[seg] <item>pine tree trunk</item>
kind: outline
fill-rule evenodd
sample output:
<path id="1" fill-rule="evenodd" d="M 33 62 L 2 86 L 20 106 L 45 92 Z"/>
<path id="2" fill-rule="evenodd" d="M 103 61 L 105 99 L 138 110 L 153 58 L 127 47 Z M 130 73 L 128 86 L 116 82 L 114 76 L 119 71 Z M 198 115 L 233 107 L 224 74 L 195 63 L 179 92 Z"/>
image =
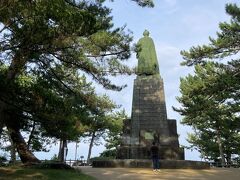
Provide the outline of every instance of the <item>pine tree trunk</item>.
<path id="1" fill-rule="evenodd" d="M 8 131 L 7 130 L 8 137 L 11 144 L 10 155 L 10 163 L 13 163 L 13 165 L 16 161 L 16 148 L 13 141 L 12 140 Z"/>
<path id="2" fill-rule="evenodd" d="M 226 163 L 225 160 L 225 158 L 222 145 L 221 137 L 218 129 L 217 132 L 217 141 L 219 149 L 219 151 L 221 158 L 221 163 L 222 167 L 224 167 Z"/>
<path id="3" fill-rule="evenodd" d="M 76 140 L 75 151 L 75 162 L 77 159 L 77 154 L 78 142 Z"/>
<path id="4" fill-rule="evenodd" d="M 16 149 L 14 144 L 12 144 L 11 146 L 11 150 L 10 157 L 11 155 L 10 160 L 10 162 L 14 164 L 15 162 L 16 164 Z"/>
<path id="5" fill-rule="evenodd" d="M 67 140 L 60 140 L 59 151 L 58 155 L 58 159 L 60 162 L 64 162 L 65 160 L 65 158 L 67 154 L 66 150 L 67 152 Z"/>
<path id="6" fill-rule="evenodd" d="M 231 161 L 231 153 L 227 152 L 226 154 L 227 166 L 228 167 L 230 167 L 232 162 Z"/>
<path id="7" fill-rule="evenodd" d="M 22 162 L 25 163 L 38 163 L 40 162 L 27 147 L 27 145 L 23 137 L 20 132 L 19 121 L 17 117 L 11 118 L 12 114 L 9 114 L 11 111 L 14 115 L 13 108 L 3 101 L 0 100 L 0 115 L 1 123 L 3 123 L 7 128 L 9 132 L 9 134 L 13 143 L 16 148 Z M 11 84 L 19 74 L 26 63 L 27 55 L 27 54 L 23 56 L 22 54 L 16 53 L 9 67 L 7 74 L 6 81 L 7 79 L 7 84 Z M 8 92 L 1 92 L 2 97 L 8 98 Z M 23 58 L 20 57 L 25 57 Z"/>
<path id="8" fill-rule="evenodd" d="M 1 123 L 1 120 L 0 123 L 0 140 L 2 138 L 3 128 L 4 127 Z"/>
<path id="9" fill-rule="evenodd" d="M 40 162 L 27 147 L 27 145 L 23 137 L 20 132 L 20 128 L 19 121 L 17 118 L 18 117 L 13 114 L 15 113 L 9 114 L 9 112 L 11 112 L 13 110 L 9 105 L 4 102 L 0 100 L 0 118 L 2 118 L 1 120 L 7 128 L 9 135 L 13 143 L 14 147 L 15 148 L 16 148 L 22 162 L 25 163 L 36 163 Z"/>
<path id="10" fill-rule="evenodd" d="M 30 149 L 31 142 L 34 136 L 36 123 L 35 120 L 32 125 L 32 130 L 31 130 L 27 144 L 28 149 Z"/>
<path id="11" fill-rule="evenodd" d="M 3 129 L 4 125 L 2 121 L 1 123 L 1 116 L 0 119 L 0 140 L 3 132 Z"/>
<path id="12" fill-rule="evenodd" d="M 90 159 L 93 145 L 95 138 L 95 132 L 92 133 L 92 134 L 90 143 L 89 148 L 87 159 L 87 163 L 89 164 L 90 163 Z"/>
<path id="13" fill-rule="evenodd" d="M 15 127 L 11 127 L 7 125 L 8 130 L 11 138 L 16 148 L 22 162 L 25 163 L 38 163 L 40 162 L 33 154 L 27 147 L 27 145 L 23 137 L 20 132 L 20 130 Z"/>
<path id="14" fill-rule="evenodd" d="M 6 105 L 3 101 L 2 102 L 0 98 L 0 139 L 3 132 L 3 129 L 5 126 L 4 120 L 5 118 L 4 108 Z"/>
<path id="15" fill-rule="evenodd" d="M 59 148 L 58 159 L 60 162 L 64 162 L 64 151 L 63 142 L 64 141 L 60 140 Z"/>

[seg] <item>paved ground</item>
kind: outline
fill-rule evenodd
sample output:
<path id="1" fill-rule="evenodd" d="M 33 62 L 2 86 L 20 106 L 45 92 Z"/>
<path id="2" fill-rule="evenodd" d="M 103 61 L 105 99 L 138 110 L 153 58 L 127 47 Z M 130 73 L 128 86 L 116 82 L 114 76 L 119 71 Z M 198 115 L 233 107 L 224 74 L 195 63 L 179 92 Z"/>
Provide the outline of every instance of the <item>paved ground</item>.
<path id="1" fill-rule="evenodd" d="M 206 170 L 181 169 L 161 169 L 160 172 L 154 172 L 150 169 L 134 168 L 95 168 L 89 167 L 85 166 L 87 167 L 79 167 L 83 173 L 90 175 L 94 177 L 99 180 L 117 180 L 121 179 L 126 180 L 177 180 L 240 180 L 240 168 L 213 168 Z"/>

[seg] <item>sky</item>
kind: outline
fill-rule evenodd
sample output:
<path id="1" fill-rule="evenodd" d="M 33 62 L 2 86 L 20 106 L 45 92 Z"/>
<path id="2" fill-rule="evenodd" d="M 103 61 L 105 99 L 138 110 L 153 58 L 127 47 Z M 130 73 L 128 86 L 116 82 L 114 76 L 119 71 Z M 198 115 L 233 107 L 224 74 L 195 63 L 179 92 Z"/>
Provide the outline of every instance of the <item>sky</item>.
<path id="1" fill-rule="evenodd" d="M 229 21 L 229 17 L 225 12 L 225 7 L 226 3 L 240 3 L 236 0 L 155 0 L 155 8 L 143 8 L 138 6 L 130 0 L 115 0 L 115 2 L 108 2 L 106 5 L 112 8 L 113 22 L 116 28 L 126 25 L 126 29 L 131 30 L 134 38 L 132 43 L 136 43 L 142 36 L 143 31 L 146 29 L 150 32 L 150 36 L 154 41 L 160 69 L 160 74 L 163 79 L 168 119 L 177 119 L 177 131 L 180 136 L 179 139 L 180 145 L 189 145 L 186 140 L 187 134 L 191 132 L 191 127 L 181 125 L 180 122 L 182 118 L 178 113 L 172 110 L 172 106 L 176 107 L 180 107 L 180 105 L 175 98 L 180 95 L 179 89 L 180 77 L 183 77 L 190 73 L 193 73 L 193 68 L 182 66 L 179 64 L 184 60 L 180 54 L 180 50 L 188 50 L 190 47 L 209 43 L 208 36 L 216 37 L 216 33 L 219 29 L 218 26 L 219 22 Z M 106 93 L 111 99 L 124 108 L 129 116 L 131 116 L 133 85 L 133 81 L 137 77 L 133 75 L 131 76 L 121 76 L 114 79 L 115 83 L 119 85 L 127 84 L 128 87 L 119 92 L 108 91 L 98 87 L 97 89 L 98 93 L 102 94 Z M 190 160 L 200 160 L 198 151 L 185 150 L 185 159 Z M 81 143 L 78 148 L 77 155 L 78 159 L 81 156 L 87 157 L 88 145 Z M 54 147 L 49 153 L 35 153 L 41 159 L 48 159 L 58 152 L 58 148 Z M 67 159 L 75 159 L 75 144 L 69 144 L 69 153 Z M 97 156 L 104 150 L 104 145 L 93 147 L 92 157 Z M 128 61 L 128 65 L 133 66 L 137 65 L 136 55 L 133 53 L 131 57 Z"/>

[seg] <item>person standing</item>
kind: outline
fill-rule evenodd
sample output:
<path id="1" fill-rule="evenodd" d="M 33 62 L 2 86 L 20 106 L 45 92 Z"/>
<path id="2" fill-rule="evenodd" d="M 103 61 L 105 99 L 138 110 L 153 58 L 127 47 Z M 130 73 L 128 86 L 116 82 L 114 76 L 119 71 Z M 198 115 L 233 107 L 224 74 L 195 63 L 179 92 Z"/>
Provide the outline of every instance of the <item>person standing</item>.
<path id="1" fill-rule="evenodd" d="M 153 171 L 158 171 L 160 170 L 159 155 L 159 149 L 155 142 L 153 142 L 150 150 L 151 151 L 151 155 L 153 164 Z"/>

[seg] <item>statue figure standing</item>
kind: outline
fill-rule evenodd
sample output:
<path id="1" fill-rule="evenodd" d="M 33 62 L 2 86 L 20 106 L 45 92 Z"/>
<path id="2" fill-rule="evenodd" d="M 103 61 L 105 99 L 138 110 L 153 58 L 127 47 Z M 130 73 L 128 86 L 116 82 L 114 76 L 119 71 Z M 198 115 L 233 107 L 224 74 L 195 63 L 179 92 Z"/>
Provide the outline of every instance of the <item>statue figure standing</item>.
<path id="1" fill-rule="evenodd" d="M 138 41 L 136 50 L 137 54 L 138 63 L 137 74 L 141 76 L 142 75 L 150 75 L 159 74 L 159 67 L 157 59 L 157 57 L 153 40 L 149 37 L 149 33 L 146 29 L 143 34 L 145 36 Z"/>

